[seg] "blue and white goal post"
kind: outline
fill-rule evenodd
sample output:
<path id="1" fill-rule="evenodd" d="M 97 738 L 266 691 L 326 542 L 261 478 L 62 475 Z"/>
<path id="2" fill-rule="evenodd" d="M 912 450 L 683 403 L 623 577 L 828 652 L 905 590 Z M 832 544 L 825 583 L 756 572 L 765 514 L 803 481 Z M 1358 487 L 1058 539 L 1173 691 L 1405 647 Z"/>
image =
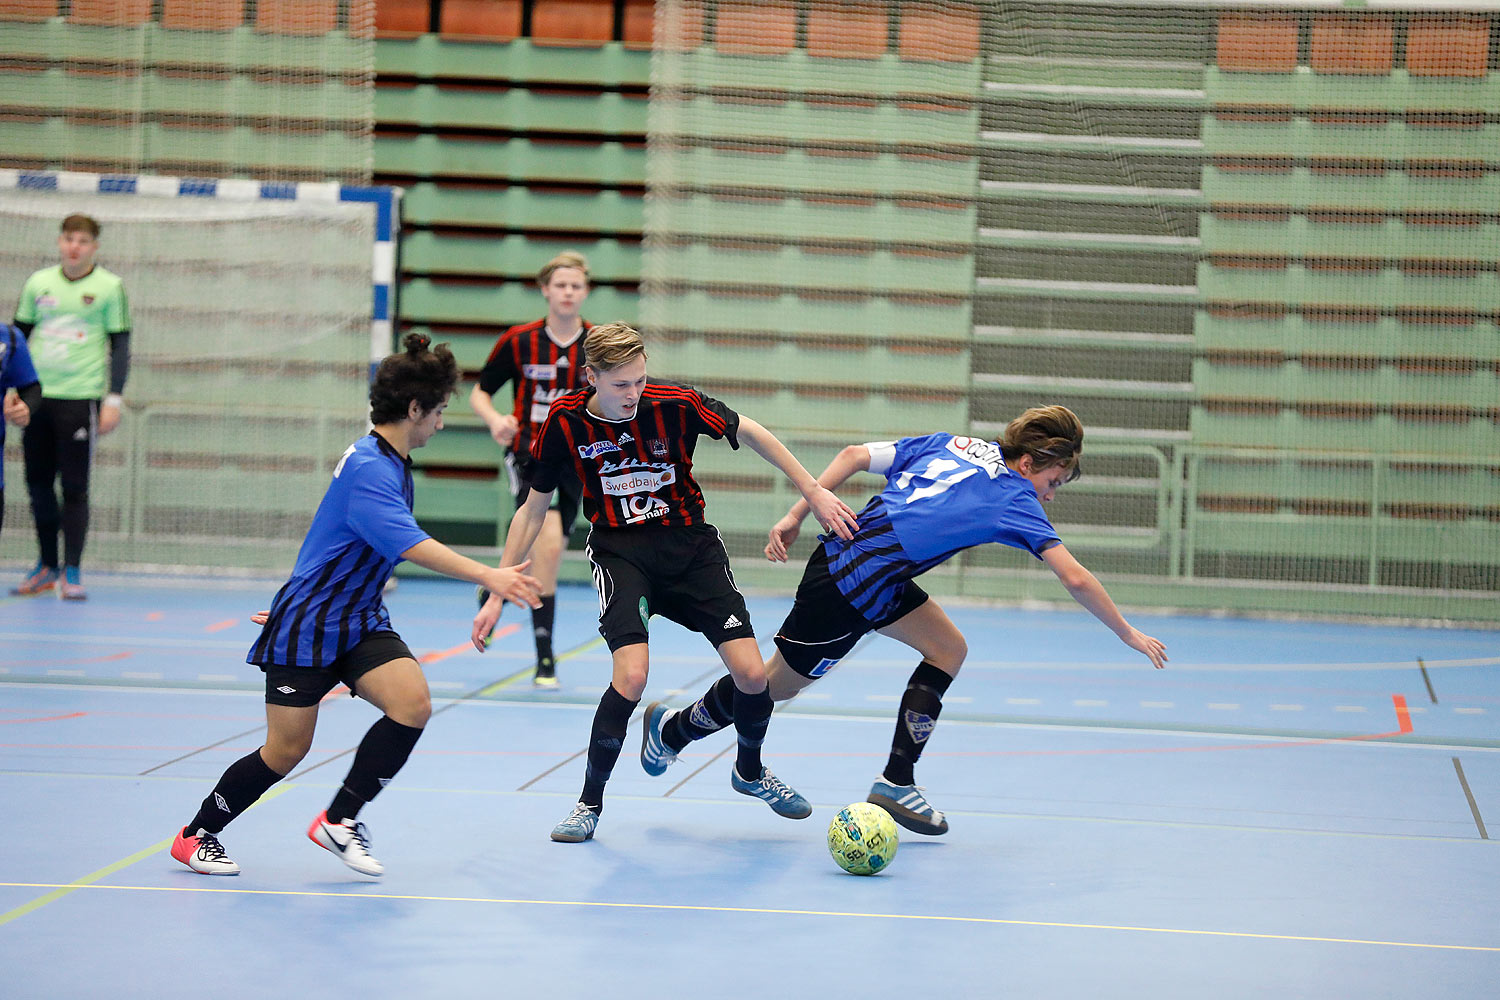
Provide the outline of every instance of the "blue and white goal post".
<path id="1" fill-rule="evenodd" d="M 280 565 L 295 548 L 341 450 L 367 427 L 369 379 L 375 364 L 393 350 L 401 191 L 386 187 L 0 170 L 0 313 L 8 320 L 29 274 L 58 263 L 57 235 L 66 215 L 88 214 L 102 226 L 96 263 L 121 276 L 130 303 L 131 363 L 121 429 L 99 441 L 92 492 L 91 562 L 226 568 Z M 29 523 L 24 487 L 7 491 L 7 523 Z M 8 532 L 0 544 L 0 562 L 23 558 L 25 532 Z M 6 446 L 7 480 L 20 487 L 19 439 Z"/>

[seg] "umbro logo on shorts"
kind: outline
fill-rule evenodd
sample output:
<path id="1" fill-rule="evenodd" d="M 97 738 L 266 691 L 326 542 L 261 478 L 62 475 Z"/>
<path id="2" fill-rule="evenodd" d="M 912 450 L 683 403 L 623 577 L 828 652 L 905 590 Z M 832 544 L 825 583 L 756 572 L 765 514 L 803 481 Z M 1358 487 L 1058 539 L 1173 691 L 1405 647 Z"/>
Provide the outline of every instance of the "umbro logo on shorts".
<path id="1" fill-rule="evenodd" d="M 731 614 L 725 622 L 723 626 L 724 629 L 728 629 L 742 627 L 742 623 L 735 614 Z"/>
<path id="2" fill-rule="evenodd" d="M 214 791 L 214 798 L 217 808 L 227 813 L 233 812 L 232 811 L 227 802 L 220 793 Z"/>
<path id="3" fill-rule="evenodd" d="M 282 694 L 288 694 L 295 693 L 297 689 L 290 686 L 284 685 L 275 689 Z"/>
<path id="4" fill-rule="evenodd" d="M 72 439 L 76 441 L 84 441 L 88 439 L 88 428 L 81 427 L 75 431 Z"/>

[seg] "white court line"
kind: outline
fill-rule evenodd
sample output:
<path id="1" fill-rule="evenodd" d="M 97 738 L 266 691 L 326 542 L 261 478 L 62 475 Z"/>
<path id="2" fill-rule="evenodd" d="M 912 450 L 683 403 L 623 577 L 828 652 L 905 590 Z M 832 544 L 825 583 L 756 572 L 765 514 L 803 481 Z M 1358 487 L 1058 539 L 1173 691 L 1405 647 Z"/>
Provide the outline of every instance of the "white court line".
<path id="1" fill-rule="evenodd" d="M 1074 699 L 1073 705 L 1079 707 L 1104 707 L 1109 704 L 1107 700 L 1097 699 Z"/>
<path id="2" fill-rule="evenodd" d="M 1485 709 L 1481 707 L 1455 707 L 1453 711 L 1457 714 L 1476 715 L 1485 714 Z"/>
<path id="3" fill-rule="evenodd" d="M 1334 705 L 1334 712 L 1357 713 L 1363 713 L 1367 711 L 1366 706 L 1356 705 Z"/>
<path id="4" fill-rule="evenodd" d="M 1009 697 L 1005 699 L 1005 704 L 1010 705 L 1041 705 L 1041 699 L 1030 698 Z"/>
<path id="5" fill-rule="evenodd" d="M 164 676 L 162 672 L 152 671 L 124 671 L 120 674 L 122 678 L 136 680 L 162 680 Z"/>
<path id="6" fill-rule="evenodd" d="M 1305 706 L 1298 704 L 1273 704 L 1269 707 L 1275 711 L 1303 711 Z"/>

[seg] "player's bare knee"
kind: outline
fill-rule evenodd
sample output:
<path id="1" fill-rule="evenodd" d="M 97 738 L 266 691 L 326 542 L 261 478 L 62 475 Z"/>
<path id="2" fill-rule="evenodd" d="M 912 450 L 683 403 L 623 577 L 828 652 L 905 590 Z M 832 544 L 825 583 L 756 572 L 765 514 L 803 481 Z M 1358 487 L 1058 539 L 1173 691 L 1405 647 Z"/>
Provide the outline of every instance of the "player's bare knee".
<path id="1" fill-rule="evenodd" d="M 767 689 L 768 685 L 768 676 L 763 664 L 758 663 L 754 665 L 746 664 L 729 668 L 736 687 L 743 692 L 751 694 L 757 694 Z"/>
<path id="2" fill-rule="evenodd" d="M 961 634 L 955 634 L 951 640 L 945 646 L 943 654 L 943 662 L 936 664 L 951 676 L 956 676 L 968 654 L 967 642 Z"/>
<path id="3" fill-rule="evenodd" d="M 799 692 L 802 686 L 784 674 L 773 672 L 767 674 L 767 686 L 774 702 L 779 702 L 789 700 Z"/>
<path id="4" fill-rule="evenodd" d="M 647 682 L 648 671 L 645 665 L 637 666 L 633 665 L 616 671 L 612 684 L 617 692 L 627 699 L 634 701 L 639 700 L 644 692 Z"/>
<path id="5" fill-rule="evenodd" d="M 387 713 L 392 720 L 412 728 L 424 728 L 432 715 L 430 694 L 424 690 L 420 695 L 410 697 Z"/>
<path id="6" fill-rule="evenodd" d="M 311 739 L 278 739 L 269 737 L 266 743 L 261 749 L 261 757 L 268 768 L 275 772 L 284 776 L 292 771 L 304 758 L 311 748 Z"/>

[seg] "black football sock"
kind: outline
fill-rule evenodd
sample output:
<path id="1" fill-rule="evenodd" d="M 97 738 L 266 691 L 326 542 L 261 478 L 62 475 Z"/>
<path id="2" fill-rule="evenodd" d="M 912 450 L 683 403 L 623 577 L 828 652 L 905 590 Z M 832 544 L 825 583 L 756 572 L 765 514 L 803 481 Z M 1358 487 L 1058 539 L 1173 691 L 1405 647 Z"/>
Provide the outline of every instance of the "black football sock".
<path id="1" fill-rule="evenodd" d="M 734 686 L 732 677 L 726 673 L 708 689 L 703 696 L 688 709 L 676 712 L 668 718 L 662 729 L 662 739 L 666 746 L 675 753 L 685 748 L 688 743 L 699 740 L 732 724 L 734 720 Z"/>
<path id="2" fill-rule="evenodd" d="M 197 814 L 185 829 L 186 835 L 193 835 L 200 828 L 217 835 L 236 817 L 251 806 L 272 786 L 284 776 L 267 767 L 258 749 L 231 764 L 222 775 L 211 794 L 204 799 Z"/>
<path id="3" fill-rule="evenodd" d="M 539 597 L 541 607 L 532 609 L 533 632 L 538 666 L 543 673 L 550 674 L 555 668 L 552 639 L 555 617 L 556 594 Z"/>
<path id="4" fill-rule="evenodd" d="M 755 694 L 748 694 L 735 688 L 733 697 L 734 715 L 734 725 L 738 735 L 738 750 L 736 768 L 741 778 L 752 781 L 758 780 L 762 769 L 761 748 L 768 727 L 774 704 L 768 689 Z"/>
<path id="5" fill-rule="evenodd" d="M 373 799 L 404 765 L 422 734 L 423 729 L 402 725 L 384 715 L 372 725 L 363 738 L 341 788 L 335 795 L 327 810 L 328 823 L 338 823 L 355 817 L 363 805 Z"/>
<path id="6" fill-rule="evenodd" d="M 603 694 L 593 721 L 587 753 L 584 786 L 579 801 L 597 813 L 602 813 L 604 787 L 620 754 L 630 717 L 638 702 L 626 699 L 611 685 Z"/>
<path id="7" fill-rule="evenodd" d="M 885 780 L 897 785 L 909 785 L 914 783 L 914 768 L 936 723 L 942 708 L 941 699 L 954 678 L 942 670 L 923 660 L 916 668 L 901 699 L 890 755 L 883 773 Z"/>

